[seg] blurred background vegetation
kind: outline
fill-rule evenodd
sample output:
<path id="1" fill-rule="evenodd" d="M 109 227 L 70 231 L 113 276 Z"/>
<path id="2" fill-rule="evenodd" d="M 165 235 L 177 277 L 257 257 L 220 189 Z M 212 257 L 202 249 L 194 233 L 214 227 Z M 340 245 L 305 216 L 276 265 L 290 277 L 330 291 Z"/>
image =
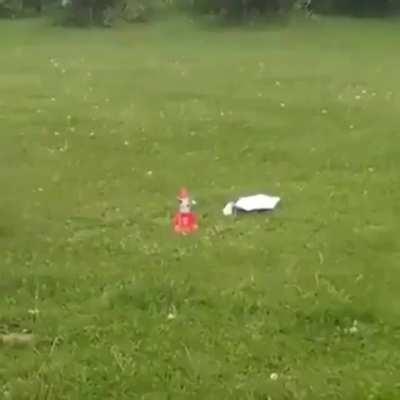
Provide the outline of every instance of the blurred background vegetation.
<path id="1" fill-rule="evenodd" d="M 229 19 L 239 22 L 251 20 L 258 17 L 267 16 L 285 17 L 300 11 L 309 16 L 313 14 L 336 14 L 363 17 L 387 17 L 396 14 L 400 11 L 400 0 L 0 0 L 0 18 L 18 18 L 37 15 L 50 15 L 58 24 L 69 24 L 85 26 L 96 25 L 110 27 L 119 21 L 125 21 L 131 23 L 143 23 L 149 21 L 155 16 L 175 11 L 186 12 L 192 14 L 216 16 L 222 20 Z"/>

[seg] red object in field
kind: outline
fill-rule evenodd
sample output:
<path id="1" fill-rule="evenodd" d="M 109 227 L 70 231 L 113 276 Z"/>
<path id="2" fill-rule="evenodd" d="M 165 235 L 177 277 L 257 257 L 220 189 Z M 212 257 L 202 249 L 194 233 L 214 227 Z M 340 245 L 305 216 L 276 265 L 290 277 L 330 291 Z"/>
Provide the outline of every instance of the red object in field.
<path id="1" fill-rule="evenodd" d="M 179 211 L 175 216 L 173 222 L 174 227 L 174 231 L 179 234 L 185 235 L 193 233 L 198 230 L 198 219 L 196 214 L 191 211 L 191 207 L 192 203 L 188 190 L 186 188 L 182 188 L 178 196 L 179 206 Z"/>
<path id="2" fill-rule="evenodd" d="M 198 229 L 198 220 L 196 215 L 192 212 L 184 213 L 179 212 L 175 215 L 174 222 L 174 229 L 176 233 L 185 235 L 188 234 L 196 232 Z"/>

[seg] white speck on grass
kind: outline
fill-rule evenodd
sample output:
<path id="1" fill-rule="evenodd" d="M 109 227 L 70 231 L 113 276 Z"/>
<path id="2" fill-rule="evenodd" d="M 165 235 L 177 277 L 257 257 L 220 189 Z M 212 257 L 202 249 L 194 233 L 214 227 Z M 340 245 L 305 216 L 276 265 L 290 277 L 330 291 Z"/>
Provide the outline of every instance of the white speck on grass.
<path id="1" fill-rule="evenodd" d="M 350 129 L 354 129 L 354 125 L 351 124 L 349 127 Z"/>
<path id="2" fill-rule="evenodd" d="M 92 131 L 93 132 L 90 132 L 89 136 L 92 137 L 96 136 L 94 135 L 96 134 Z"/>
<path id="3" fill-rule="evenodd" d="M 271 373 L 270 375 L 270 379 L 274 381 L 278 380 L 279 377 L 277 373 L 273 372 L 275 373 Z"/>
<path id="4" fill-rule="evenodd" d="M 68 143 L 69 142 L 65 141 L 64 146 L 60 148 L 59 149 L 60 152 L 64 152 L 68 151 L 69 147 Z"/>
<path id="5" fill-rule="evenodd" d="M 280 86 L 281 85 L 280 81 L 275 81 L 275 85 L 278 86 Z"/>
<path id="6" fill-rule="evenodd" d="M 281 101 L 280 106 L 281 108 L 285 108 L 286 106 L 286 104 L 282 102 Z"/>
<path id="7" fill-rule="evenodd" d="M 322 108 L 321 113 L 325 115 L 326 114 L 329 112 L 325 109 L 323 109 Z"/>
<path id="8" fill-rule="evenodd" d="M 125 140 L 124 143 L 125 146 L 129 146 L 130 142 L 129 144 L 129 141 Z"/>
<path id="9" fill-rule="evenodd" d="M 223 111 L 220 111 L 220 115 L 222 118 L 225 114 Z"/>
<path id="10" fill-rule="evenodd" d="M 356 95 L 355 98 L 355 100 L 360 100 L 361 98 L 361 96 L 360 95 Z"/>
<path id="11" fill-rule="evenodd" d="M 38 188 L 37 189 L 38 192 L 42 192 L 45 190 L 41 187 L 40 187 Z"/>
<path id="12" fill-rule="evenodd" d="M 57 131 L 55 131 L 54 134 L 54 136 L 58 136 L 61 134 Z"/>
<path id="13" fill-rule="evenodd" d="M 175 306 L 173 304 L 171 308 L 170 307 L 170 312 L 168 313 L 167 318 L 169 320 L 173 320 L 175 319 L 177 315 L 177 311 Z"/>
<path id="14" fill-rule="evenodd" d="M 349 331 L 350 334 L 356 334 L 358 332 L 358 328 L 355 326 L 354 326 L 350 328 Z"/>
<path id="15" fill-rule="evenodd" d="M 150 171 L 147 171 L 146 175 L 148 176 L 152 176 L 153 175 L 153 171 L 149 170 Z"/>
<path id="16" fill-rule="evenodd" d="M 359 321 L 355 320 L 354 319 L 352 327 L 349 328 L 348 331 L 350 334 L 354 334 L 358 333 L 359 329 L 358 328 L 358 322 Z"/>
<path id="17" fill-rule="evenodd" d="M 54 98 L 53 96 L 51 99 L 52 102 L 55 102 L 56 100 L 55 96 Z"/>

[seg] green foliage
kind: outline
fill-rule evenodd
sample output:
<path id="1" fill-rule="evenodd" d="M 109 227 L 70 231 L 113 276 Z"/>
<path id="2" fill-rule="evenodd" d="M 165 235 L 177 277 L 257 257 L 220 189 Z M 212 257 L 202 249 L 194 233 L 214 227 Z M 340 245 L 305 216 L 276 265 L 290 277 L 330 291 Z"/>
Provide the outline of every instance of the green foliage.
<path id="1" fill-rule="evenodd" d="M 344 0 L 319 0 L 313 2 L 313 7 L 316 12 L 344 14 L 356 16 L 381 16 L 388 15 L 399 10 L 400 2 L 397 0 L 350 0 L 352 1 Z"/>
<path id="2" fill-rule="evenodd" d="M 141 0 L 119 0 L 122 1 L 122 8 L 120 4 L 120 14 L 121 18 L 128 22 L 144 22 L 148 21 L 151 14 L 154 10 L 154 2 Z"/>
<path id="3" fill-rule="evenodd" d="M 58 22 L 87 26 L 94 25 L 112 26 L 118 21 L 123 20 L 127 22 L 147 22 L 155 13 L 170 10 L 184 10 L 201 14 L 209 14 L 236 20 L 241 20 L 260 15 L 275 16 L 287 16 L 294 7 L 301 10 L 305 0 L 66 0 L 69 5 L 61 9 L 56 0 L 49 0 L 48 13 L 55 15 Z M 400 10 L 400 0 L 313 0 L 312 5 L 313 11 L 317 13 L 331 13 L 364 16 L 382 16 L 391 14 Z M 26 10 L 42 11 L 42 0 L 0 0 L 0 17 L 14 17 L 27 14 Z"/>
<path id="4" fill-rule="evenodd" d="M 121 20 L 131 23 L 138 22 L 147 22 L 154 11 L 156 3 L 155 1 L 133 0 L 72 0 L 63 9 L 59 9 L 58 17 L 58 21 L 64 24 L 72 24 L 84 26 L 94 25 L 111 26 Z"/>
<path id="5" fill-rule="evenodd" d="M 0 18 L 10 18 L 25 17 L 35 15 L 42 12 L 42 0 L 0 0 Z"/>
<path id="6" fill-rule="evenodd" d="M 213 0 L 193 0 L 193 6 L 196 11 L 202 13 L 217 13 L 229 16 L 245 16 L 250 14 L 255 11 L 262 14 L 268 13 L 269 14 L 277 13 L 284 14 L 289 12 L 295 4 L 300 5 L 306 3 L 302 0 Z M 399 10 L 400 6 L 400 1 L 396 0 L 314 0 L 311 4 L 312 9 L 316 12 L 325 13 L 333 13 L 363 16 L 383 16 Z"/>
<path id="7" fill-rule="evenodd" d="M 295 1 L 289 0 L 193 0 L 193 6 L 195 11 L 202 13 L 215 13 L 233 17 L 243 17 L 255 13 L 266 14 L 287 13 L 292 7 Z"/>
<path id="8" fill-rule="evenodd" d="M 15 18 L 23 15 L 23 1 L 21 0 L 0 0 L 0 17 L 5 18 Z"/>

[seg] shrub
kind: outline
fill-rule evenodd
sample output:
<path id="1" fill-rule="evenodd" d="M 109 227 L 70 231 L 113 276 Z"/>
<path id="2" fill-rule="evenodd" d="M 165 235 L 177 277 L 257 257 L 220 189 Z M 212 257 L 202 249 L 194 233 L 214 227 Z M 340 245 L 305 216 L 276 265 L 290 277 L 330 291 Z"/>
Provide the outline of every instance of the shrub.
<path id="1" fill-rule="evenodd" d="M 220 14 L 232 17 L 242 17 L 256 13 L 259 14 L 278 14 L 276 13 L 284 14 L 289 12 L 295 2 L 294 0 L 193 0 L 193 8 L 196 12 L 203 13 Z"/>
<path id="2" fill-rule="evenodd" d="M 70 24 L 81 26 L 97 25 L 108 26 L 112 26 L 116 21 L 121 20 L 129 22 L 147 22 L 153 10 L 154 2 L 147 0 L 63 0 L 62 4 L 63 6 L 62 10 L 55 14 L 56 22 L 69 25 Z"/>
<path id="3" fill-rule="evenodd" d="M 0 0 L 0 17 L 5 18 L 14 18 L 29 15 L 29 13 L 33 11 L 39 14 L 42 10 L 42 0 Z"/>
<path id="4" fill-rule="evenodd" d="M 325 13 L 345 14 L 355 16 L 382 16 L 399 9 L 400 1 L 398 0 L 351 0 L 353 1 L 345 0 L 320 0 L 313 2 L 313 6 L 316 12 Z"/>

